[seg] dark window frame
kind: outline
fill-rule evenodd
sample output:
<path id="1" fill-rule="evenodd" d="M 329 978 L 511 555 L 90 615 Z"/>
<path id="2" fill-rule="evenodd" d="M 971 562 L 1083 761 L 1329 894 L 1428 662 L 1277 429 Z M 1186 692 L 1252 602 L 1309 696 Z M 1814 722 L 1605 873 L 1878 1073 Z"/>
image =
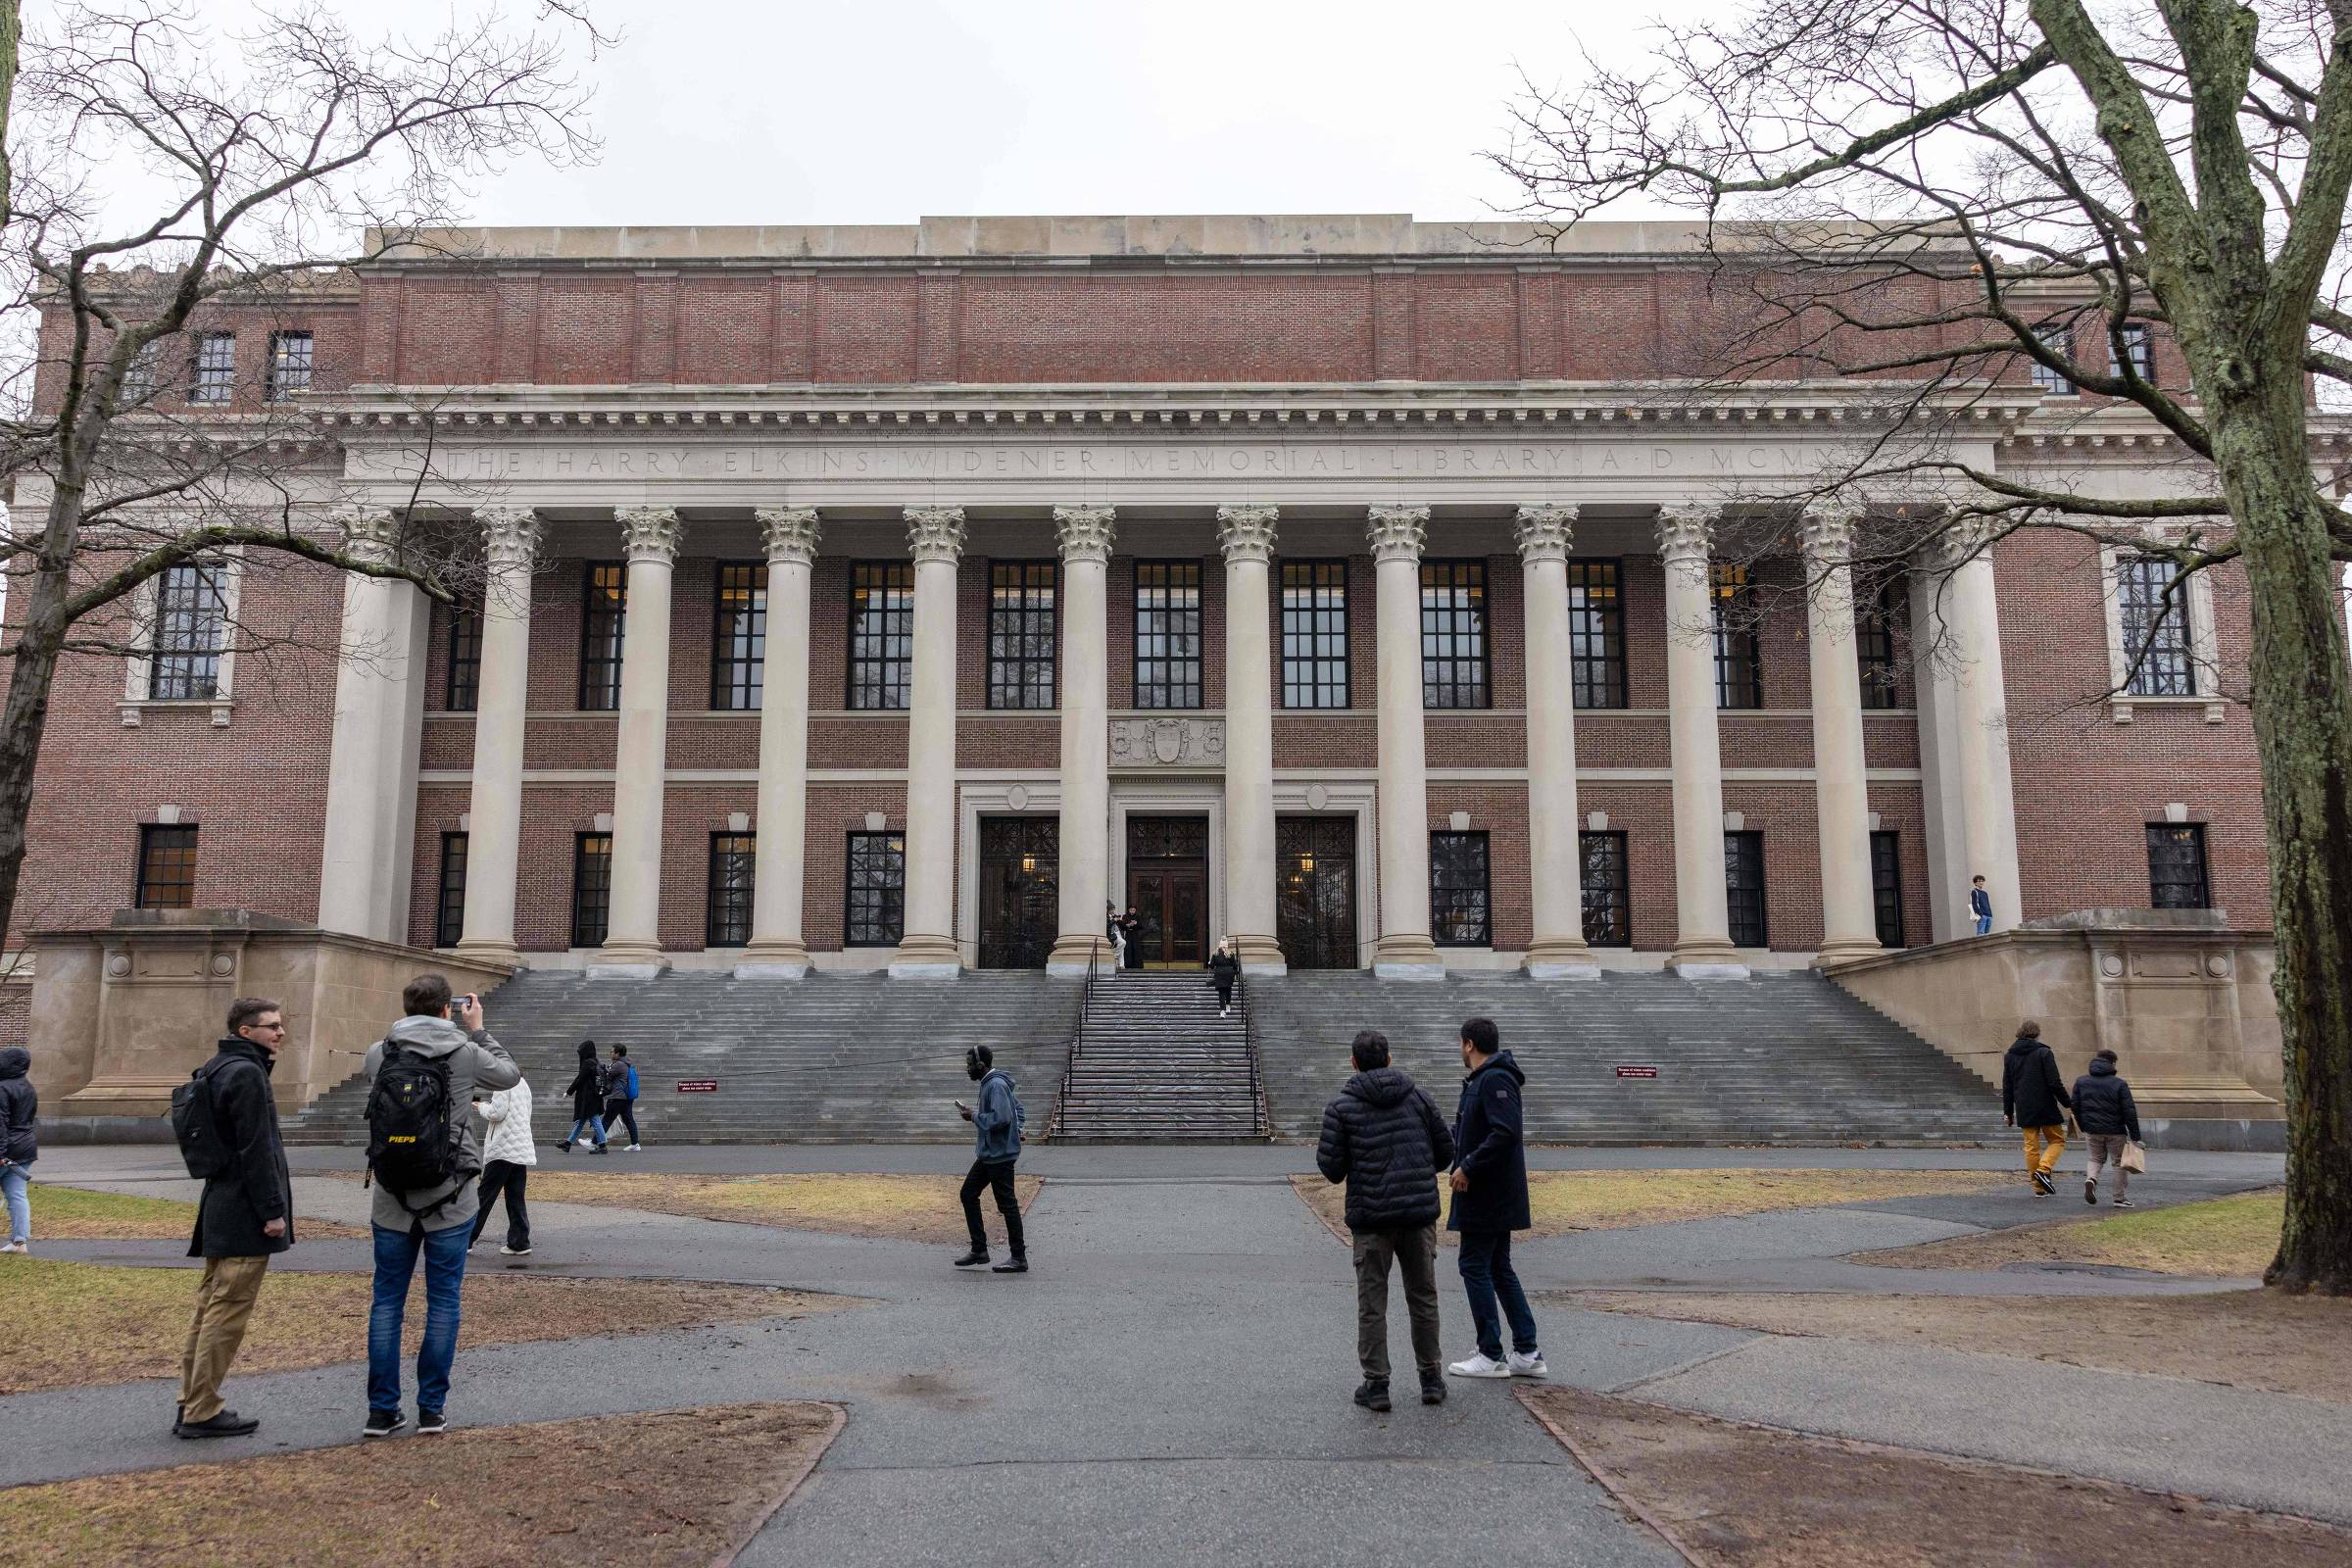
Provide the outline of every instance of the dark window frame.
<path id="1" fill-rule="evenodd" d="M 1904 587 L 1901 578 L 1889 578 L 1882 584 L 1874 602 L 1854 606 L 1856 663 L 1863 710 L 1879 711 L 1892 710 L 1901 707 L 1896 629 L 1899 613 L 1898 591 Z"/>
<path id="2" fill-rule="evenodd" d="M 438 869 L 434 947 L 444 949 L 456 947 L 463 937 L 466 881 L 469 855 L 469 833 L 462 829 L 441 832 L 441 858 Z"/>
<path id="3" fill-rule="evenodd" d="M 1606 829 L 1579 832 L 1580 889 L 1585 938 L 1589 946 L 1632 949 L 1630 852 L 1628 835 L 1624 830 Z M 1614 845 L 1610 858 L 1616 879 L 1614 887 L 1595 888 L 1590 879 L 1593 869 L 1592 847 Z M 1617 921 L 1612 935 L 1607 921 L 1612 910 Z M 1596 909 L 1604 916 L 1598 925 L 1594 918 Z"/>
<path id="4" fill-rule="evenodd" d="M 1433 830 L 1429 836 L 1431 932 L 1435 945 L 1444 948 L 1493 948 L 1494 942 L 1493 869 L 1491 834 L 1486 830 Z M 1459 867 L 1448 867 L 1439 849 L 1446 841 L 1477 849 L 1477 877 L 1474 885 Z M 1475 915 L 1459 912 L 1474 907 Z"/>
<path id="5" fill-rule="evenodd" d="M 2062 371 L 2046 366 L 2036 359 L 2030 362 L 2033 384 L 2045 396 L 2070 397 L 2080 395 L 2080 386 Z M 2033 329 L 2037 342 L 2070 365 L 2074 363 L 2073 328 L 2072 323 L 2046 323 Z"/>
<path id="6" fill-rule="evenodd" d="M 1735 948 L 1769 949 L 1768 881 L 1761 829 L 1725 830 L 1727 935 Z M 1752 876 L 1752 886 L 1740 879 L 1743 870 Z"/>
<path id="7" fill-rule="evenodd" d="M 1051 711 L 1058 706 L 1059 579 L 1057 564 L 1050 558 L 993 560 L 989 562 L 985 708 L 1003 711 Z"/>
<path id="8" fill-rule="evenodd" d="M 1491 596 L 1485 558 L 1425 558 L 1419 564 L 1419 616 L 1424 710 L 1484 710 L 1493 707 Z M 1464 596 L 1458 601 L 1446 597 L 1433 604 L 1433 596 Z"/>
<path id="9" fill-rule="evenodd" d="M 1143 710 L 1191 710 L 1205 707 L 1205 575 L 1199 558 L 1139 559 L 1134 563 L 1133 612 L 1133 708 Z M 1192 597 L 1189 607 L 1176 599 L 1189 589 Z M 1163 595 L 1161 603 L 1147 603 L 1150 594 Z M 1165 617 L 1165 625 L 1154 622 L 1151 617 Z"/>
<path id="10" fill-rule="evenodd" d="M 2213 907 L 2209 846 L 2204 823 L 2158 822 L 2145 824 L 2149 867 L 2150 903 L 2153 908 L 2209 909 Z M 2165 841 L 2171 841 L 2187 850 L 2193 858 L 2188 880 L 2171 877 L 2160 878 L 2159 872 L 2172 869 L 2162 863 Z M 2188 889 L 2188 897 L 2167 897 L 2167 888 Z"/>
<path id="11" fill-rule="evenodd" d="M 2189 612 L 2190 584 L 2183 582 L 2177 593 L 2166 595 L 2176 576 L 2172 564 L 2159 557 L 2127 554 L 2118 557 L 2115 569 L 2118 620 L 2126 665 L 2130 672 L 2124 692 L 2132 697 L 2194 697 L 2200 695 Z"/>
<path id="12" fill-rule="evenodd" d="M 1903 905 L 1899 831 L 1887 829 L 1871 829 L 1869 835 L 1875 928 L 1881 947 L 1892 950 L 1906 947 Z"/>
<path id="13" fill-rule="evenodd" d="M 847 833 L 845 851 L 843 944 L 845 949 L 896 947 L 904 938 L 905 855 L 905 829 L 879 831 L 855 830 Z M 882 880 L 860 884 L 860 869 L 880 869 L 886 873 L 895 862 L 895 879 L 886 874 Z M 880 860 L 860 857 L 861 841 L 879 841 Z M 861 897 L 875 912 L 872 916 L 860 915 Z"/>
<path id="14" fill-rule="evenodd" d="M 1743 564 L 1715 563 L 1708 566 L 1717 710 L 1744 711 L 1764 709 L 1759 591 L 1747 567 Z"/>
<path id="15" fill-rule="evenodd" d="M 739 948 L 748 946 L 753 935 L 757 851 L 756 834 L 723 829 L 710 833 L 707 868 L 705 949 Z"/>
<path id="16" fill-rule="evenodd" d="M 2153 326 L 2146 321 L 2126 321 L 2113 333 L 2108 334 L 2109 375 L 2122 378 L 2125 364 L 2130 364 L 2143 381 L 2156 385 L 2156 373 Z M 2116 334 L 2122 337 L 2122 354 L 2117 353 Z"/>
<path id="17" fill-rule="evenodd" d="M 1624 573 L 1621 558 L 1571 558 L 1567 563 L 1568 618 L 1572 666 L 1572 706 L 1581 710 L 1624 710 L 1629 706 L 1623 597 Z"/>
<path id="18" fill-rule="evenodd" d="M 148 659 L 148 699 L 154 701 L 217 701 L 220 697 L 220 668 L 227 640 L 229 564 L 219 562 L 182 562 L 170 566 L 156 578 L 151 642 Z"/>
<path id="19" fill-rule="evenodd" d="M 720 560 L 714 564 L 712 579 L 712 633 L 710 707 L 714 711 L 760 711 L 763 705 L 764 641 L 768 584 L 768 563 L 756 560 Z M 731 591 L 747 596 L 741 606 L 730 606 Z"/>
<path id="20" fill-rule="evenodd" d="M 587 712 L 618 711 L 626 632 L 627 564 L 622 561 L 593 560 L 582 563 L 580 631 L 577 663 L 577 710 Z"/>
<path id="21" fill-rule="evenodd" d="M 447 612 L 444 708 L 449 712 L 472 712 L 478 709 L 483 618 L 479 607 L 465 603 L 451 605 Z"/>
<path id="22" fill-rule="evenodd" d="M 575 831 L 571 890 L 570 948 L 589 949 L 601 947 L 608 938 L 611 907 L 612 834 L 609 831 Z M 592 865 L 599 868 L 594 880 L 589 875 Z"/>
<path id="23" fill-rule="evenodd" d="M 910 708 L 914 575 L 911 560 L 874 560 L 850 563 L 845 665 L 845 708 L 858 711 L 905 711 Z M 860 611 L 859 593 L 880 596 L 865 611 Z"/>
<path id="24" fill-rule="evenodd" d="M 224 405 L 232 401 L 235 382 L 235 333 L 231 331 L 204 331 L 198 333 L 191 348 L 186 401 L 193 405 Z"/>
<path id="25" fill-rule="evenodd" d="M 133 907 L 140 908 L 193 908 L 200 848 L 198 823 L 148 823 L 140 825 L 137 862 L 134 868 Z M 176 898 L 164 896 L 175 891 L 183 896 Z M 157 874 L 160 870 L 173 873 L 168 877 Z"/>
<path id="26" fill-rule="evenodd" d="M 315 368 L 315 335 L 310 329 L 272 329 L 269 335 L 264 393 L 265 402 L 283 402 L 294 394 L 312 389 Z"/>
<path id="27" fill-rule="evenodd" d="M 1280 561 L 1277 580 L 1281 706 L 1286 710 L 1312 711 L 1346 710 L 1352 707 L 1350 652 L 1348 561 L 1343 558 L 1286 558 Z M 1336 605 L 1325 597 L 1337 593 Z M 1293 593 L 1302 596 L 1296 604 Z"/>

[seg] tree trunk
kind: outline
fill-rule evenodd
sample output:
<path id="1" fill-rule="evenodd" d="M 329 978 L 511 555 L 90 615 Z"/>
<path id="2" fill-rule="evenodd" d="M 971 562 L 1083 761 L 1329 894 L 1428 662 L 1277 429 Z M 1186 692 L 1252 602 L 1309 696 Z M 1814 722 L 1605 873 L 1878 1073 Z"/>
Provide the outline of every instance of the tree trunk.
<path id="1" fill-rule="evenodd" d="M 67 571 L 45 562 L 11 583 L 12 598 L 22 596 L 22 616 L 4 704 L 0 702 L 0 938 L 11 931 L 25 848 L 26 825 L 33 795 L 33 782 L 48 714 L 49 697 L 66 630 L 62 608 L 71 588 Z"/>

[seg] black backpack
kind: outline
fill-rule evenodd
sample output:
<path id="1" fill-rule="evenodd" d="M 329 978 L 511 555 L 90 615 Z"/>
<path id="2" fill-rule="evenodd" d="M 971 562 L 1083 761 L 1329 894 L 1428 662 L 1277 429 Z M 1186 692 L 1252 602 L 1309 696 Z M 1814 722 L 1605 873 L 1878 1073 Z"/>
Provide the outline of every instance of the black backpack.
<path id="1" fill-rule="evenodd" d="M 461 1173 L 462 1144 L 452 1124 L 450 1073 L 447 1055 L 429 1056 L 387 1040 L 366 1108 L 369 1139 L 366 1156 L 375 1181 L 404 1201 L 406 1194 L 448 1184 Z M 445 1198 L 412 1213 L 427 1213 L 450 1200 Z"/>
<path id="2" fill-rule="evenodd" d="M 169 1118 L 190 1177 L 208 1180 L 228 1173 L 233 1166 L 233 1153 L 219 1121 L 211 1080 L 235 1059 L 217 1055 L 193 1071 L 188 1081 L 173 1089 Z"/>

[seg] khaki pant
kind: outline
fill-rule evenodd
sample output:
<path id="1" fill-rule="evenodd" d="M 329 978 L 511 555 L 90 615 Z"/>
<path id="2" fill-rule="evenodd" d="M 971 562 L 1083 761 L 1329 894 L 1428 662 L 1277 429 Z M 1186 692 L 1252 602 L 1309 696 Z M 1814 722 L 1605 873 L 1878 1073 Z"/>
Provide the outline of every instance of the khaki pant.
<path id="1" fill-rule="evenodd" d="M 2127 1134 L 2086 1134 L 2088 1150 L 2087 1179 L 2095 1184 L 2100 1179 L 2103 1166 L 2112 1166 L 2114 1177 L 2114 1192 L 2118 1199 L 2124 1198 L 2128 1190 L 2129 1173 L 2122 1163 L 2123 1152 L 2130 1141 Z"/>
<path id="2" fill-rule="evenodd" d="M 184 1349 L 180 1397 L 182 1421 L 207 1421 L 222 1409 L 220 1389 L 242 1341 L 270 1257 L 263 1256 L 206 1258 L 198 1292 L 195 1312 Z"/>
<path id="3" fill-rule="evenodd" d="M 2064 1124 L 2042 1127 L 2028 1127 L 2023 1129 L 2024 1150 L 2029 1173 L 2053 1174 L 2067 1142 L 2067 1130 Z"/>
<path id="4" fill-rule="evenodd" d="M 1353 1233 L 1352 1252 L 1358 1283 L 1358 1355 L 1367 1381 L 1386 1383 L 1391 1375 L 1388 1348 L 1388 1277 L 1392 1258 L 1396 1263 L 1408 1311 L 1414 1356 L 1420 1376 L 1426 1383 L 1443 1377 L 1439 1301 L 1435 1272 L 1436 1229 L 1434 1223 L 1410 1230 Z"/>

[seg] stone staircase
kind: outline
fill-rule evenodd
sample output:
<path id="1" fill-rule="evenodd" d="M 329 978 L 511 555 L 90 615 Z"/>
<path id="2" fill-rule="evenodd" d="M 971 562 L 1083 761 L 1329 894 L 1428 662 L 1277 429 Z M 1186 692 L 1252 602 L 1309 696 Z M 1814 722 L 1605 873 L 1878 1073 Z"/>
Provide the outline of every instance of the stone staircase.
<path id="1" fill-rule="evenodd" d="M 1253 1030 L 1274 1135 L 1312 1140 L 1324 1106 L 1348 1075 L 1348 1045 L 1358 1028 L 1377 1028 L 1390 1038 L 1395 1062 L 1416 1077 L 1450 1115 L 1460 1079 L 1458 1025 L 1470 1016 L 1492 1017 L 1528 1076 L 1526 1134 L 1530 1141 L 1584 1144 L 1945 1143 L 2006 1138 L 1995 1090 L 1922 1040 L 1813 972 L 1766 972 L 1744 981 L 1690 981 L 1663 972 L 1611 972 L 1584 981 L 1533 981 L 1516 974 L 1457 973 L 1440 982 L 1382 982 L 1362 972 L 1302 973 L 1252 981 Z M 1619 1078 L 1620 1065 L 1655 1067 L 1655 1078 Z"/>
<path id="2" fill-rule="evenodd" d="M 1082 1023 L 1071 1052 L 1054 1135 L 1057 1142 L 1090 1143 L 1256 1141 L 1267 1136 L 1248 1017 L 1250 981 L 1237 985 L 1231 1016 L 1220 1018 L 1214 992 L 1202 971 L 1128 971 L 1100 974 L 1088 989 Z"/>
<path id="3" fill-rule="evenodd" d="M 542 1144 L 563 1137 L 570 1127 L 570 1102 L 561 1092 L 573 1076 L 580 1040 L 627 1044 L 642 1080 L 637 1121 L 650 1143 L 804 1142 L 968 1142 L 951 1102 L 974 1098 L 962 1061 L 967 1047 L 986 1044 L 1019 1087 L 1033 1132 L 1042 1131 L 1056 1098 L 1079 1009 L 1081 986 L 1033 971 L 969 972 L 952 981 L 891 981 L 881 974 L 812 974 L 802 981 L 736 979 L 722 971 L 672 971 L 648 982 L 586 977 L 576 970 L 535 970 L 519 974 L 485 1001 L 491 1029 L 523 1067 L 534 1094 L 534 1131 Z M 364 1145 L 365 1083 L 356 1076 L 323 1095 L 285 1128 L 288 1143 Z M 678 1093 L 679 1080 L 718 1080 L 715 1093 Z"/>

